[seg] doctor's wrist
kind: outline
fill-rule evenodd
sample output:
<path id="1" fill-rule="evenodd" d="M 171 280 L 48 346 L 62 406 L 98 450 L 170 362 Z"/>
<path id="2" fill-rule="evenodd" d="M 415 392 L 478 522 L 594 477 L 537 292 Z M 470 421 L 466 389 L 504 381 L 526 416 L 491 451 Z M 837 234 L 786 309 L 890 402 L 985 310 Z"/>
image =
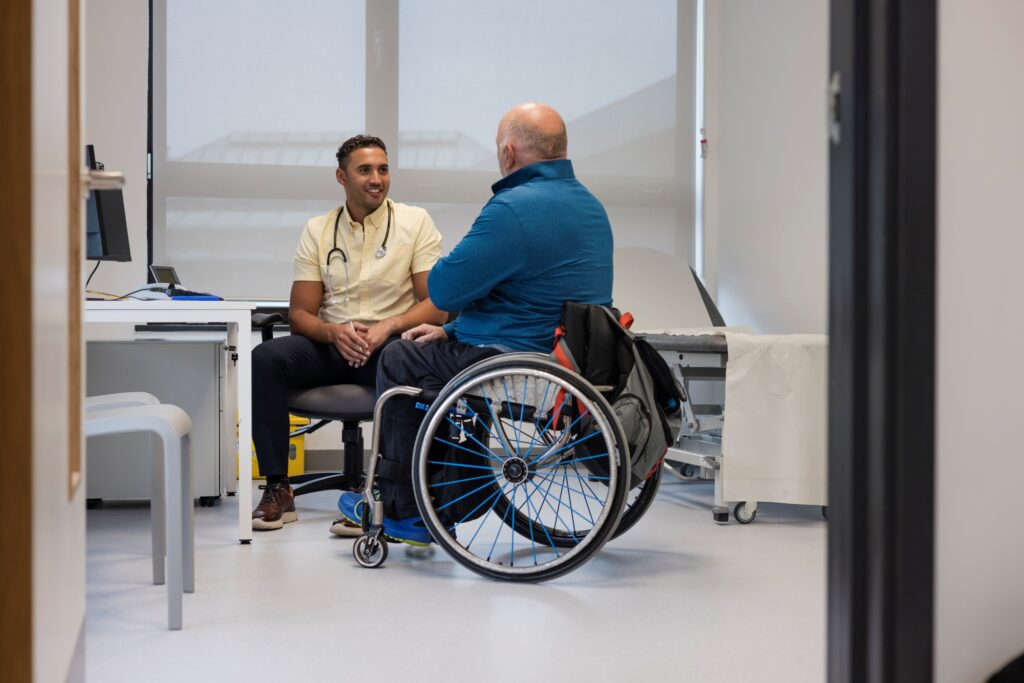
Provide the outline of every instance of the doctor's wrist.
<path id="1" fill-rule="evenodd" d="M 392 317 L 386 318 L 377 323 L 386 334 L 387 337 L 393 336 L 401 333 L 404 329 L 400 319 L 396 316 Z"/>

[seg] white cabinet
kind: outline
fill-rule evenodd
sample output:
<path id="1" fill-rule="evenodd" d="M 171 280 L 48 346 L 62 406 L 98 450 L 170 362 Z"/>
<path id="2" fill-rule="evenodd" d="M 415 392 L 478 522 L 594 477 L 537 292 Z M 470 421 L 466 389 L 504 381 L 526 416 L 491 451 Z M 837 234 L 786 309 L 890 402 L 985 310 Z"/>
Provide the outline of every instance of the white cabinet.
<path id="1" fill-rule="evenodd" d="M 154 394 L 161 402 L 181 407 L 192 420 L 193 489 L 195 497 L 209 502 L 223 493 L 225 476 L 234 477 L 235 416 L 224 414 L 224 365 L 228 360 L 224 342 L 208 339 L 173 339 L 126 341 L 88 341 L 87 346 L 87 396 L 130 391 L 143 391 Z M 148 499 L 150 495 L 151 458 L 149 437 L 143 434 L 125 434 L 88 439 L 86 455 L 86 497 L 90 499 Z"/>

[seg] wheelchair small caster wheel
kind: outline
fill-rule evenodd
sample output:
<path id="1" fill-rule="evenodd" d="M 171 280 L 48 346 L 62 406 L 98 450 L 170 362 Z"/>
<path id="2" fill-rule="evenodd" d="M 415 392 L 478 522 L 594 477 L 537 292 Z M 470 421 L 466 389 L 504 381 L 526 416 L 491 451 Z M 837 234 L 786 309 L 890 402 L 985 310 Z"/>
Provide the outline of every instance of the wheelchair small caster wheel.
<path id="1" fill-rule="evenodd" d="M 371 568 L 376 568 L 381 566 L 387 558 L 388 554 L 388 546 L 386 541 L 382 538 L 376 538 L 370 535 L 363 535 L 356 540 L 353 546 L 353 554 L 355 559 L 360 566 Z"/>
<path id="2" fill-rule="evenodd" d="M 713 518 L 715 522 L 720 523 L 728 523 L 729 519 L 729 514 L 727 510 L 725 511 L 713 511 Z"/>
<path id="3" fill-rule="evenodd" d="M 733 516 L 735 520 L 741 524 L 749 524 L 755 519 L 757 512 L 756 508 L 749 513 L 745 502 L 741 502 L 736 504 L 733 509 Z"/>
<path id="4" fill-rule="evenodd" d="M 824 519 L 827 520 L 829 519 L 829 510 L 828 506 L 821 506 L 821 514 Z"/>
<path id="5" fill-rule="evenodd" d="M 698 474 L 698 469 L 695 465 L 687 463 L 682 466 L 681 471 L 681 476 L 688 478 L 695 478 Z"/>

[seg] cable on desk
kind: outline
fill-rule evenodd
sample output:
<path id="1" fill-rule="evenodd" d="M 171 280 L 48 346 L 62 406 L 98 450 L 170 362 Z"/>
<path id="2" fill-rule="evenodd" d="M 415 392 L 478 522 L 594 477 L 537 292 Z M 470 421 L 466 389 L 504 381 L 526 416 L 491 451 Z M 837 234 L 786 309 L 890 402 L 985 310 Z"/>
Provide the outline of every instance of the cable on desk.
<path id="1" fill-rule="evenodd" d="M 102 261 L 97 261 L 95 266 L 88 277 L 85 286 L 86 290 L 92 278 L 95 274 L 99 267 Z"/>

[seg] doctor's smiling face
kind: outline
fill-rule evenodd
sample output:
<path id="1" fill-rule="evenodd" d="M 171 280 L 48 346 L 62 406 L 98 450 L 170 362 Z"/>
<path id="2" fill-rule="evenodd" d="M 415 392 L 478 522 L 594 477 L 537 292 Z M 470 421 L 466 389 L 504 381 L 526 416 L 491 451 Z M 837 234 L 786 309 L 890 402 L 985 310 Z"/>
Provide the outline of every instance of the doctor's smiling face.
<path id="1" fill-rule="evenodd" d="M 362 222 L 366 216 L 380 207 L 387 195 L 390 187 L 389 165 L 386 152 L 379 147 L 369 146 L 352 150 L 345 163 L 345 167 L 337 169 L 336 176 L 339 183 L 345 188 L 348 211 L 354 221 Z"/>

